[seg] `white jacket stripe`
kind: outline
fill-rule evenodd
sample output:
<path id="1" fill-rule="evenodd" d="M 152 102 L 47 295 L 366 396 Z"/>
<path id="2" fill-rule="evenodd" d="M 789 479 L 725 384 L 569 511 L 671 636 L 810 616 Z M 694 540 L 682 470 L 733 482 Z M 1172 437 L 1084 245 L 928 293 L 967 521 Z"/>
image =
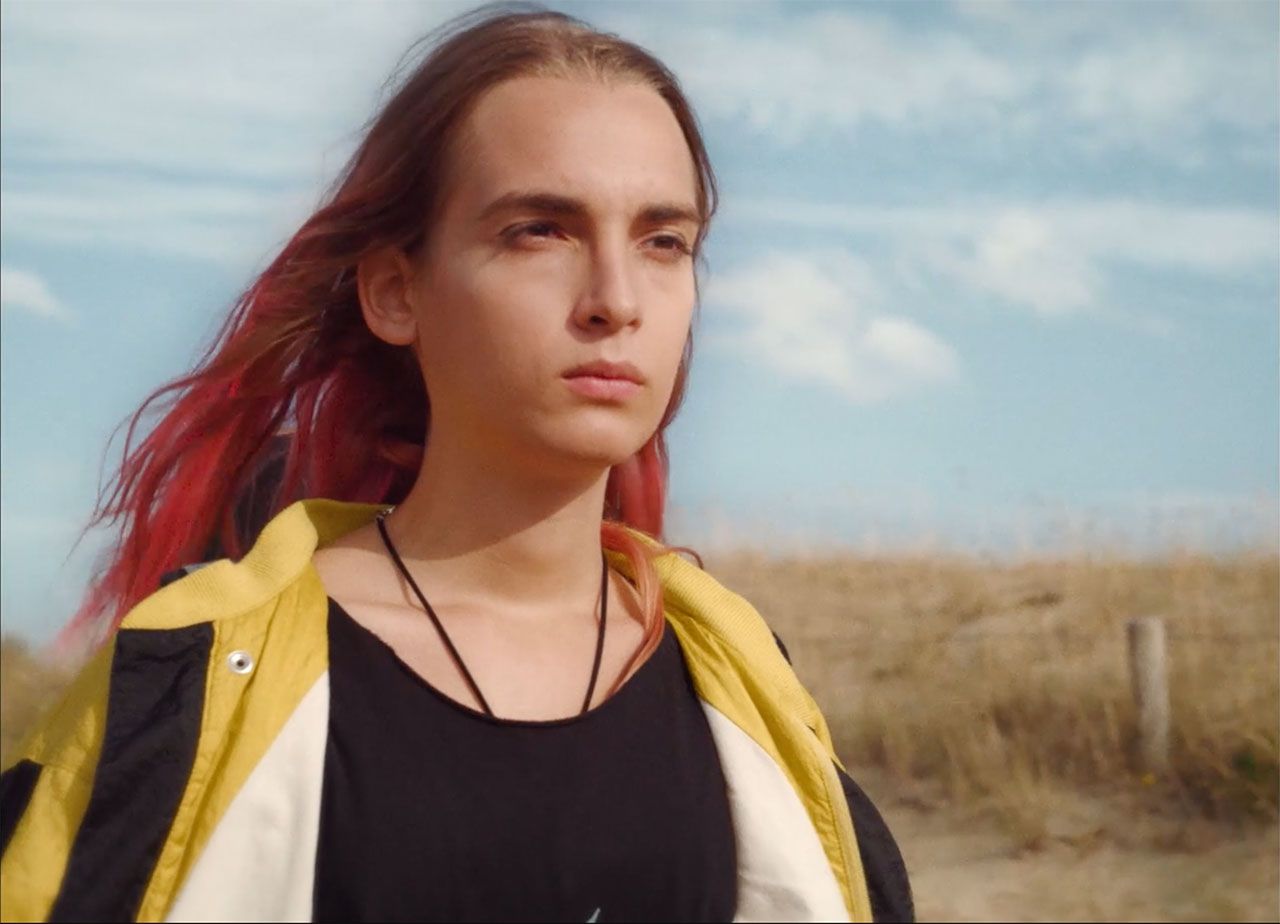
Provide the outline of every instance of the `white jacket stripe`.
<path id="1" fill-rule="evenodd" d="M 326 670 L 306 694 L 229 805 L 182 886 L 165 920 L 173 922 L 279 921 L 311 922 L 316 852 L 329 715 L 329 676 Z"/>
<path id="2" fill-rule="evenodd" d="M 842 894 L 817 834 L 798 795 L 777 763 L 759 744 L 716 708 L 702 701 L 726 778 L 738 856 L 738 889 L 736 922 L 785 921 L 848 921 Z"/>

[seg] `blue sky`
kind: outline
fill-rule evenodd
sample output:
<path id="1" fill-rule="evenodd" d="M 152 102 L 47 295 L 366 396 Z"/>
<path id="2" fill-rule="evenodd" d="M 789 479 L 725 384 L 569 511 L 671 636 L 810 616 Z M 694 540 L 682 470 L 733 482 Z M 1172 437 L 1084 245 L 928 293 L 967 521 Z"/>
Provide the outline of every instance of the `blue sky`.
<path id="1" fill-rule="evenodd" d="M 1114 548 L 1155 555 L 1177 544 L 1220 550 L 1276 541 L 1280 430 L 1280 217 L 1278 61 L 1279 5 L 1218 0 L 1205 3 L 551 3 L 654 50 L 682 80 L 703 125 L 723 197 L 711 234 L 690 394 L 671 432 L 671 541 L 712 552 L 744 543 L 784 552 L 838 545 L 863 553 L 954 548 L 1005 556 Z M 78 602 L 93 556 L 111 537 L 95 533 L 66 558 L 93 505 L 108 435 L 151 389 L 188 369 L 238 293 L 300 223 L 344 161 L 394 64 L 414 39 L 471 3 L 46 3 L 12 0 L 0 8 L 0 190 L 2 609 L 5 630 L 45 639 Z"/>

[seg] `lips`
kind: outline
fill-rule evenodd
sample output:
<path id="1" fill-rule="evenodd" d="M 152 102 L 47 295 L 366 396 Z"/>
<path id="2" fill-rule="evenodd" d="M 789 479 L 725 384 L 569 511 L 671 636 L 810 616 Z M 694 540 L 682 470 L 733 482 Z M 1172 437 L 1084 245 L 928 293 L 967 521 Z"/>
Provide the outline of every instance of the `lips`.
<path id="1" fill-rule="evenodd" d="M 564 377 L 573 378 L 585 376 L 613 380 L 624 380 L 639 384 L 644 384 L 646 380 L 644 376 L 637 367 L 628 362 L 612 362 L 601 360 L 596 360 L 573 368 L 564 373 Z"/>
<path id="2" fill-rule="evenodd" d="M 612 402 L 622 402 L 633 397 L 639 393 L 642 385 L 625 378 L 610 378 L 589 375 L 565 376 L 566 387 L 582 396 L 591 399 Z"/>

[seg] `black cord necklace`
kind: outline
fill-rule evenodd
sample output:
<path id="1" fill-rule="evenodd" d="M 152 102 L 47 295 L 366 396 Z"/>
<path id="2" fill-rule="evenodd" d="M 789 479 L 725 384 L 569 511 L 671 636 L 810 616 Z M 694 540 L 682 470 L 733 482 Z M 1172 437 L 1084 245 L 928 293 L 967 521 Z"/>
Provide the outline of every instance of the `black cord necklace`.
<path id="1" fill-rule="evenodd" d="M 376 520 L 379 531 L 389 553 L 419 599 L 426 612 L 431 619 L 454 660 L 474 694 L 488 715 L 493 717 L 494 713 L 483 696 L 452 642 L 426 598 L 407 569 L 390 538 L 384 520 L 394 507 L 377 515 Z M 597 643 L 590 681 L 581 714 L 585 714 L 588 710 L 597 680 L 604 644 L 607 610 L 607 560 L 602 552 L 601 597 L 601 617 Z"/>

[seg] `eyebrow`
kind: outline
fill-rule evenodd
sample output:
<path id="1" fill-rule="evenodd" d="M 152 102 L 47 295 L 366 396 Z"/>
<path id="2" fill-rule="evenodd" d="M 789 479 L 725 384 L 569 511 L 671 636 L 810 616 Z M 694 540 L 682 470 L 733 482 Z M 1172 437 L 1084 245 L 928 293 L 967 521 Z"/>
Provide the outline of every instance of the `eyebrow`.
<path id="1" fill-rule="evenodd" d="M 499 197 L 484 207 L 478 215 L 476 220 L 482 222 L 499 213 L 507 211 L 525 210 L 568 217 L 585 217 L 589 211 L 585 202 L 579 199 L 543 191 L 512 191 Z M 703 218 L 693 206 L 673 202 L 646 203 L 637 216 L 644 223 L 657 223 L 671 221 L 687 221 L 701 228 Z"/>

